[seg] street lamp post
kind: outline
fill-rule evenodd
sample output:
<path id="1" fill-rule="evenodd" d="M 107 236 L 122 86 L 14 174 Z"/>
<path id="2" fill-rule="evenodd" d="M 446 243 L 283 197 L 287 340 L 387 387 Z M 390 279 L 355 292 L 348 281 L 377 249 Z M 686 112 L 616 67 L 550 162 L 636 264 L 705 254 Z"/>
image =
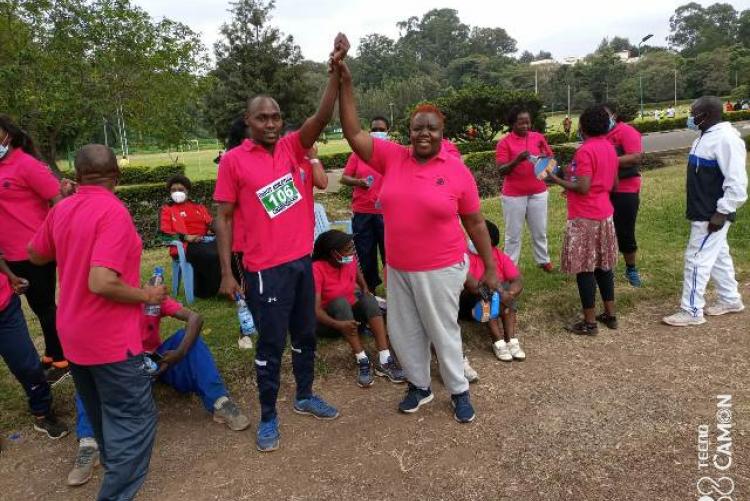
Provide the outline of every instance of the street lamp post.
<path id="1" fill-rule="evenodd" d="M 640 68 L 641 64 L 641 48 L 642 44 L 651 38 L 654 34 L 648 34 L 639 42 L 638 47 L 639 78 L 640 103 L 640 111 L 641 119 L 645 118 L 644 117 L 644 110 L 643 93 L 642 72 Z"/>
<path id="2" fill-rule="evenodd" d="M 391 128 L 393 125 L 393 119 L 394 121 L 393 111 L 394 103 L 390 102 L 392 103 L 389 103 L 390 113 L 390 120 Z"/>

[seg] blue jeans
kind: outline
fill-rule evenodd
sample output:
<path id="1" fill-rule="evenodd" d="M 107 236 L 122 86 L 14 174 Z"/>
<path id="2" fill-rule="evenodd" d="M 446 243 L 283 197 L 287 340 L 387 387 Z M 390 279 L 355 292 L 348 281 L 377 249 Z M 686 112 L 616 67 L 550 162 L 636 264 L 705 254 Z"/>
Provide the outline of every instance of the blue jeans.
<path id="1" fill-rule="evenodd" d="M 146 369 L 142 354 L 132 356 L 121 362 L 89 366 L 81 366 L 71 362 L 71 371 L 80 400 L 90 420 L 91 428 L 98 445 L 105 470 L 97 500 L 102 501 L 123 501 L 133 499 L 142 485 L 148 472 L 152 450 L 156 434 L 157 414 L 151 391 L 151 378 Z"/>
<path id="2" fill-rule="evenodd" d="M 47 382 L 37 351 L 30 337 L 21 306 L 20 298 L 14 295 L 7 306 L 0 313 L 0 354 L 11 372 L 26 392 L 31 413 L 36 416 L 43 416 L 50 412 L 52 400 L 50 386 Z"/>
<path id="3" fill-rule="evenodd" d="M 297 260 L 258 272 L 246 272 L 246 283 L 248 303 L 259 333 L 255 358 L 257 382 L 261 407 L 261 421 L 268 421 L 276 416 L 276 404 L 280 383 L 280 372 L 281 358 L 286 344 L 287 332 L 290 332 L 293 371 L 297 386 L 296 399 L 304 399 L 312 395 L 316 338 L 315 298 L 311 258 L 307 256 Z"/>
<path id="4" fill-rule="evenodd" d="M 215 401 L 220 398 L 229 395 L 209 349 L 203 340 L 199 337 L 183 359 L 176 364 L 170 367 L 159 377 L 159 381 L 168 385 L 181 393 L 197 393 L 207 411 L 213 413 Z M 87 415 L 79 396 L 76 394 L 77 423 L 76 430 L 78 439 L 94 437 L 94 433 Z M 180 329 L 159 346 L 157 353 L 162 354 L 167 351 L 176 349 L 182 341 L 185 335 L 184 329 Z"/>

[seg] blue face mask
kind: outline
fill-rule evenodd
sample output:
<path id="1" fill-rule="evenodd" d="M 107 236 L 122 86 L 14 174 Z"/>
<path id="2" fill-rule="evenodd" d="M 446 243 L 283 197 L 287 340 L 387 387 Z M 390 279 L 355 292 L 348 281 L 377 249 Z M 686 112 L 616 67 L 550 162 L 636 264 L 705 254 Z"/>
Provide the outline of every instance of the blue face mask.
<path id="1" fill-rule="evenodd" d="M 354 255 L 347 255 L 343 256 L 338 256 L 340 257 L 336 259 L 339 264 L 349 264 L 353 262 L 354 260 Z"/>
<path id="2" fill-rule="evenodd" d="M 370 132 L 371 137 L 379 139 L 387 140 L 388 138 L 388 133 L 384 131 L 374 131 Z"/>
<path id="3" fill-rule="evenodd" d="M 686 124 L 687 128 L 694 131 L 698 131 L 700 130 L 698 126 L 695 122 L 695 118 L 691 115 L 687 118 L 687 122 Z"/>
<path id="4" fill-rule="evenodd" d="M 0 145 L 0 159 L 4 158 L 8 153 L 9 150 L 9 146 L 7 145 Z"/>
<path id="5" fill-rule="evenodd" d="M 610 131 L 616 127 L 617 123 L 615 119 L 611 116 L 609 118 L 609 124 L 608 131 Z"/>

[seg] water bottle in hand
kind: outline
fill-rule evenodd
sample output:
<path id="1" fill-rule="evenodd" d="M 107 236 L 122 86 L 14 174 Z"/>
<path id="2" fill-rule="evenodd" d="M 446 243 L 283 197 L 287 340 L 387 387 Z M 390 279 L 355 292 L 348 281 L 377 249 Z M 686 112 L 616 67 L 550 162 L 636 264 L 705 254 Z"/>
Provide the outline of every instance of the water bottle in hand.
<path id="1" fill-rule="evenodd" d="M 257 333 L 251 313 L 243 297 L 238 292 L 235 297 L 237 308 L 237 313 L 240 326 L 241 336 L 239 342 L 238 342 L 241 349 L 252 349 L 252 342 L 251 337 Z"/>
<path id="2" fill-rule="evenodd" d="M 164 271 L 162 267 L 155 267 L 154 272 L 151 278 L 148 283 L 148 285 L 153 286 L 160 286 L 164 284 Z M 160 317 L 161 313 L 161 304 L 146 304 L 144 307 L 144 312 L 146 316 Z"/>

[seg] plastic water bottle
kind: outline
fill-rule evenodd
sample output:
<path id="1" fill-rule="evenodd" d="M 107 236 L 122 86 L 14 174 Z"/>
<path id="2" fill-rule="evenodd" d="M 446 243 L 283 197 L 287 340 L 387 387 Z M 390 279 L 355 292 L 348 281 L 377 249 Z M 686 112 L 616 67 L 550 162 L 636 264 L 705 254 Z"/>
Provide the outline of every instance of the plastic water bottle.
<path id="1" fill-rule="evenodd" d="M 151 278 L 148 283 L 148 285 L 153 286 L 159 286 L 164 284 L 164 272 L 163 268 L 158 266 L 154 268 L 154 272 Z M 146 304 L 144 307 L 144 311 L 145 315 L 155 317 L 160 317 L 161 313 L 161 308 L 160 304 Z"/>
<path id="2" fill-rule="evenodd" d="M 144 364 L 147 372 L 152 375 L 157 373 L 159 369 L 159 367 L 153 359 L 146 355 L 144 357 Z"/>
<path id="3" fill-rule="evenodd" d="M 373 185 L 374 181 L 374 176 L 372 175 L 368 175 L 366 178 L 366 184 L 369 188 L 370 187 Z"/>
<path id="4" fill-rule="evenodd" d="M 237 308 L 237 313 L 240 326 L 240 329 L 242 336 L 251 336 L 257 333 L 251 313 L 243 297 L 238 292 L 235 297 Z"/>

